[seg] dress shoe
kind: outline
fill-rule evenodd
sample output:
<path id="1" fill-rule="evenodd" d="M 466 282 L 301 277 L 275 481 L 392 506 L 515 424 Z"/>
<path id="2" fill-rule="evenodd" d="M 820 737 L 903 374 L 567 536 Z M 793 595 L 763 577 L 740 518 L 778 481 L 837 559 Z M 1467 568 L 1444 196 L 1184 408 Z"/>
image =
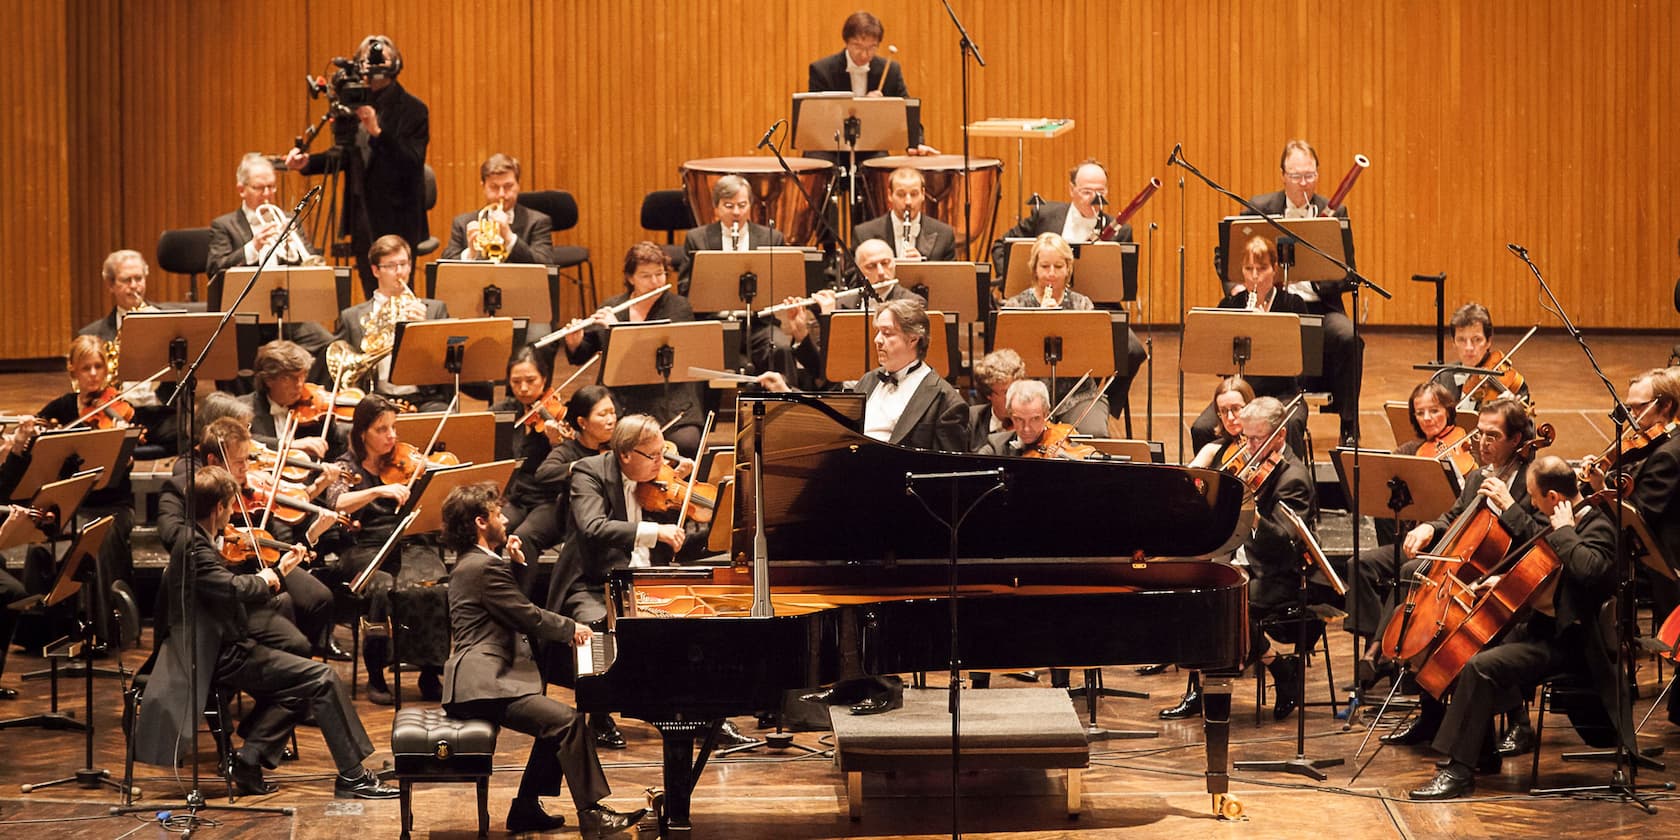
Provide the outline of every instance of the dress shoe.
<path id="1" fill-rule="evenodd" d="M 719 747 L 727 748 L 732 747 L 756 746 L 763 743 L 759 740 L 746 736 L 732 721 L 725 719 L 719 729 L 717 742 Z"/>
<path id="2" fill-rule="evenodd" d="M 297 752 L 292 747 L 288 746 L 282 749 L 281 760 L 283 762 L 294 762 L 298 760 Z"/>
<path id="3" fill-rule="evenodd" d="M 854 715 L 870 715 L 883 713 L 902 707 L 902 696 L 896 693 L 886 696 L 870 697 L 850 706 L 850 713 Z"/>
<path id="4" fill-rule="evenodd" d="M 0 700 L 15 700 L 19 696 L 16 690 L 8 688 L 0 688 Z"/>
<path id="5" fill-rule="evenodd" d="M 400 788 L 383 785 L 376 774 L 363 768 L 355 775 L 351 777 L 340 775 L 335 778 L 334 787 L 334 798 L 346 799 L 350 798 L 375 800 L 398 798 L 401 793 Z"/>
<path id="6" fill-rule="evenodd" d="M 1499 741 L 1496 747 L 1498 757 L 1512 757 L 1527 754 L 1535 748 L 1536 742 L 1535 732 L 1529 725 L 1519 724 L 1510 728 Z"/>
<path id="7" fill-rule="evenodd" d="M 430 671 L 422 672 L 418 682 L 422 700 L 429 702 L 437 702 L 441 700 L 442 692 L 442 686 L 440 676 Z"/>
<path id="8" fill-rule="evenodd" d="M 1424 785 L 1409 792 L 1408 797 L 1413 800 L 1430 801 L 1460 798 L 1474 792 L 1475 781 L 1473 773 L 1463 773 L 1450 767 L 1439 771 L 1433 779 Z"/>
<path id="9" fill-rule="evenodd" d="M 1134 672 L 1139 676 L 1153 676 L 1164 672 L 1169 666 L 1165 664 L 1154 664 L 1137 667 Z"/>
<path id="10" fill-rule="evenodd" d="M 540 833 L 554 831 L 565 826 L 565 816 L 547 814 L 542 808 L 540 802 L 536 798 L 526 799 L 516 798 L 512 800 L 506 820 L 506 829 L 510 834 L 529 833 Z"/>
<path id="11" fill-rule="evenodd" d="M 368 701 L 376 705 L 391 706 L 394 704 L 393 696 L 388 687 L 384 687 L 369 685 L 366 691 L 365 695 Z"/>
<path id="12" fill-rule="evenodd" d="M 628 748 L 626 740 L 615 723 L 609 722 L 605 728 L 600 728 L 595 731 L 596 742 L 598 747 L 619 750 Z"/>
<path id="13" fill-rule="evenodd" d="M 241 795 L 254 796 L 267 795 L 275 792 L 280 788 L 277 784 L 266 782 L 263 776 L 263 770 L 260 765 L 248 764 L 236 755 L 231 761 L 229 767 L 229 776 L 237 793 Z"/>
<path id="14" fill-rule="evenodd" d="M 580 834 L 588 840 L 610 836 L 627 830 L 637 825 L 646 813 L 646 809 L 638 809 L 632 812 L 620 813 L 604 806 L 597 806 L 578 813 Z"/>
<path id="15" fill-rule="evenodd" d="M 1275 683 L 1273 715 L 1275 721 L 1285 720 L 1301 703 L 1300 684 L 1302 663 L 1298 656 L 1277 656 L 1268 666 L 1268 670 L 1273 676 Z"/>
<path id="16" fill-rule="evenodd" d="M 333 661 L 348 662 L 352 660 L 351 654 L 340 647 L 335 640 L 331 640 L 325 645 L 318 648 L 315 652 L 317 655 L 328 661 Z"/>
<path id="17" fill-rule="evenodd" d="M 1160 710 L 1158 714 L 1159 718 L 1165 720 L 1178 720 L 1202 715 L 1202 696 L 1199 689 L 1192 688 L 1185 693 L 1178 704 L 1172 707 Z"/>
<path id="18" fill-rule="evenodd" d="M 1384 743 L 1400 746 L 1406 746 L 1426 743 L 1434 739 L 1436 726 L 1425 722 L 1421 714 L 1410 718 L 1390 732 L 1380 737 Z"/>

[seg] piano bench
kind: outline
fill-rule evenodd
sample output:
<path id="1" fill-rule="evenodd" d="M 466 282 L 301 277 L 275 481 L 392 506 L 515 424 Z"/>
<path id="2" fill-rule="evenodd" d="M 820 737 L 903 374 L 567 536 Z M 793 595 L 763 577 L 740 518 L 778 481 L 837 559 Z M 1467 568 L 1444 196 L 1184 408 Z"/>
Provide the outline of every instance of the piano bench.
<path id="1" fill-rule="evenodd" d="M 412 827 L 412 785 L 417 782 L 474 782 L 477 790 L 478 837 L 487 837 L 489 829 L 488 784 L 492 771 L 499 727 L 490 721 L 449 718 L 440 708 L 418 708 L 411 706 L 396 711 L 391 730 L 395 775 L 400 789 L 401 837 L 408 840 Z"/>
<path id="2" fill-rule="evenodd" d="M 1071 819 L 1081 811 L 1081 773 L 1089 764 L 1089 743 L 1068 694 L 1062 689 L 1021 688 L 963 692 L 961 703 L 961 762 L 964 770 L 1005 769 L 1066 769 L 1066 812 Z M 877 715 L 857 716 L 831 710 L 836 762 L 847 778 L 849 816 L 856 822 L 862 815 L 862 773 L 948 769 L 950 765 L 950 721 L 944 689 L 905 689 L 903 708 Z"/>

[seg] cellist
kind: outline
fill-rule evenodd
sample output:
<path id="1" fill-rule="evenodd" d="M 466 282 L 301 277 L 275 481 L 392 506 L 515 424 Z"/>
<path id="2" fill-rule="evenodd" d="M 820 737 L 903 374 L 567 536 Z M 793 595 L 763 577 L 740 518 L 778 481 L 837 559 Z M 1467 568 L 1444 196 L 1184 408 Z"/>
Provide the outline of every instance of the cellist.
<path id="1" fill-rule="evenodd" d="M 1544 538 L 1562 564 L 1548 605 L 1544 591 L 1536 596 L 1530 617 L 1510 628 L 1502 640 L 1472 656 L 1461 671 L 1432 746 L 1450 759 L 1432 780 L 1408 794 L 1414 801 L 1458 798 L 1474 791 L 1476 772 L 1499 772 L 1500 754 L 1495 751 L 1493 715 L 1520 709 L 1532 686 L 1552 675 L 1567 674 L 1580 676 L 1593 682 L 1610 720 L 1615 720 L 1615 666 L 1610 650 L 1595 628 L 1600 607 L 1614 592 L 1615 526 L 1607 516 L 1581 499 L 1575 472 L 1560 457 L 1542 456 L 1525 472 L 1526 493 L 1552 528 Z M 1623 737 L 1632 740 L 1632 721 L 1625 718 L 1618 723 Z"/>

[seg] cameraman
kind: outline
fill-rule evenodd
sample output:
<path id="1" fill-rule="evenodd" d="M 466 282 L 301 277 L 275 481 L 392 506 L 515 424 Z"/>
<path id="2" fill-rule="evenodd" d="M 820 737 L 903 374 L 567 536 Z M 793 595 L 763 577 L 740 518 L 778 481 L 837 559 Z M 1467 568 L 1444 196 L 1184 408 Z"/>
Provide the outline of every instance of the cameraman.
<path id="1" fill-rule="evenodd" d="M 314 156 L 295 148 L 287 152 L 286 167 L 309 175 L 342 170 L 345 175 L 339 234 L 348 236 L 365 292 L 370 295 L 376 284 L 373 272 L 364 258 L 374 240 L 389 233 L 403 237 L 412 249 L 429 236 L 425 203 L 424 165 L 429 136 L 429 114 L 427 106 L 395 81 L 403 66 L 401 55 L 387 36 L 374 34 L 362 40 L 350 62 L 333 80 L 342 111 L 334 120 L 335 148 Z"/>

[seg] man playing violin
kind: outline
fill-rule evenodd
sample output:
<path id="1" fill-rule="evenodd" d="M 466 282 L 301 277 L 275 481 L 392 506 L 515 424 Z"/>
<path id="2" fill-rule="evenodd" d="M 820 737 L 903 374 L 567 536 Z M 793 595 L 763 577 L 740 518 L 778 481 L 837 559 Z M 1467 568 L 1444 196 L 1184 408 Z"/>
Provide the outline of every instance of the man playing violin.
<path id="1" fill-rule="evenodd" d="M 197 470 L 192 479 L 196 520 L 187 539 L 175 545 L 162 587 L 169 595 L 167 622 L 170 632 L 162 645 L 135 728 L 133 747 L 136 760 L 171 767 L 190 749 L 194 728 L 212 684 L 249 693 L 256 702 L 240 724 L 245 744 L 230 757 L 229 773 L 236 788 L 246 795 L 266 795 L 278 788 L 263 779 L 263 770 L 278 766 L 291 729 L 307 715 L 315 719 L 338 770 L 333 793 L 338 798 L 387 799 L 399 796 L 398 789 L 386 786 L 360 763 L 375 751 L 332 666 L 267 646 L 251 636 L 245 612 L 253 605 L 266 603 L 280 587 L 282 579 L 303 559 L 305 548 L 294 545 L 273 567 L 242 575 L 228 568 L 217 546 L 237 507 L 239 485 L 226 469 L 209 466 Z M 186 603 L 184 579 L 191 575 L 195 602 Z M 195 633 L 189 635 L 185 623 L 189 613 L 196 617 Z M 196 680 L 188 672 L 196 659 Z"/>
<path id="2" fill-rule="evenodd" d="M 976 453 L 986 455 L 1018 455 L 1030 452 L 1039 446 L 1051 424 L 1048 387 L 1037 379 L 1022 379 L 1011 384 L 1007 390 L 1005 400 L 1010 424 L 1009 428 L 991 435 L 986 444 Z"/>
<path id="3" fill-rule="evenodd" d="M 303 346 L 287 340 L 275 340 L 259 348 L 253 364 L 254 392 L 239 397 L 252 411 L 252 437 L 271 448 L 277 448 L 280 435 L 295 413 L 311 403 L 308 377 L 315 360 Z M 315 412 L 311 406 L 310 414 L 320 414 L 306 423 L 301 418 L 291 442 L 291 448 L 317 461 L 336 456 L 345 449 L 347 438 L 343 423 L 334 422 L 331 442 L 321 434 L 326 424 L 325 413 Z M 322 399 L 330 399 L 330 389 L 326 389 Z"/>
<path id="4" fill-rule="evenodd" d="M 138 251 L 123 249 L 108 254 L 101 271 L 112 306 L 107 315 L 83 326 L 77 332 L 77 336 L 93 336 L 108 345 L 118 341 L 122 324 L 130 313 L 154 311 L 158 308 L 145 300 L 149 269 L 146 260 Z M 105 383 L 124 392 L 124 402 L 135 409 L 129 423 L 146 427 L 150 443 L 173 447 L 176 420 L 175 413 L 164 408 L 162 403 L 172 395 L 174 386 L 170 384 L 136 384 L 154 371 L 139 372 L 129 369 L 121 372 L 129 375 L 140 374 L 137 378 Z"/>
<path id="5" fill-rule="evenodd" d="M 1615 527 L 1608 517 L 1580 497 L 1576 473 L 1560 457 L 1543 455 L 1525 473 L 1526 494 L 1550 526 L 1543 539 L 1562 564 L 1551 596 L 1542 591 L 1530 605 L 1536 611 L 1508 631 L 1502 640 L 1470 657 L 1459 675 L 1432 746 L 1450 759 L 1431 781 L 1408 793 L 1414 801 L 1458 798 L 1474 791 L 1476 773 L 1498 773 L 1502 753 L 1495 749 L 1493 715 L 1521 708 L 1537 682 L 1559 674 L 1576 675 L 1596 685 L 1603 708 L 1591 710 L 1600 723 L 1616 719 L 1616 671 L 1609 641 L 1596 631 L 1600 610 L 1615 589 Z M 1632 721 L 1625 717 L 1616 723 L 1620 734 L 1632 745 Z M 1499 578 L 1495 575 L 1477 586 L 1482 589 L 1494 587 Z M 1581 726 L 1578 709 L 1570 715 Z"/>
<path id="6" fill-rule="evenodd" d="M 1455 311 L 1448 321 L 1458 362 L 1462 366 L 1497 370 L 1504 356 L 1492 348 L 1491 342 L 1494 336 L 1494 327 L 1489 310 L 1478 302 L 1468 302 Z M 1526 405 L 1530 400 L 1528 384 L 1519 377 L 1508 377 L 1491 378 L 1472 396 L 1471 403 L 1479 407 L 1483 403 L 1501 396 L 1515 396 Z M 1482 380 L 1484 376 L 1457 372 L 1441 372 L 1435 377 L 1451 388 L 1455 404 L 1465 400 L 1464 388 Z M 1514 391 L 1508 383 L 1515 383 Z"/>

